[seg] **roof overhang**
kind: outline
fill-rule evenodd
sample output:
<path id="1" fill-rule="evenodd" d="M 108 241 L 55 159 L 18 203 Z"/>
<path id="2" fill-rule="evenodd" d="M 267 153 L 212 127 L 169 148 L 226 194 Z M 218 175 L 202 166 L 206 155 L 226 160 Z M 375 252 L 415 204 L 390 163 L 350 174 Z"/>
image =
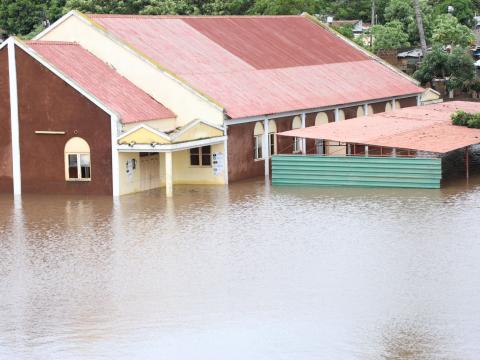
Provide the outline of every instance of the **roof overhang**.
<path id="1" fill-rule="evenodd" d="M 170 133 L 159 131 L 150 126 L 143 124 L 137 126 L 128 131 L 117 138 L 118 145 L 118 149 L 124 151 L 171 151 L 184 149 L 221 142 L 225 140 L 224 128 L 214 125 L 202 120 L 195 120 Z"/>
<path id="2" fill-rule="evenodd" d="M 480 129 L 473 129 L 461 126 L 452 125 L 450 118 L 452 113 L 460 109 L 470 112 L 480 112 L 480 104 L 469 102 L 450 102 L 423 106 L 411 107 L 387 113 L 383 113 L 372 116 L 352 119 L 345 121 L 326 124 L 283 132 L 277 135 L 285 136 L 336 141 L 353 144 L 358 144 L 415 150 L 437 153 L 444 153 L 480 143 Z"/>

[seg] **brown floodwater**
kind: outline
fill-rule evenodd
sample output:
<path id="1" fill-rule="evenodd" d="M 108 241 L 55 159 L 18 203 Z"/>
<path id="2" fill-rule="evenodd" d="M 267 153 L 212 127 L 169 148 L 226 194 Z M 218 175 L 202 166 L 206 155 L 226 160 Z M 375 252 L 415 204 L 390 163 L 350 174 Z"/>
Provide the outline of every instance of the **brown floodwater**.
<path id="1" fill-rule="evenodd" d="M 115 202 L 109 197 L 25 196 L 20 200 L 0 195 L 0 359 L 186 359 L 230 360 L 263 359 L 417 359 L 478 359 L 480 352 L 480 175 L 476 174 L 467 182 L 461 179 L 452 180 L 439 190 L 273 187 L 259 180 L 236 183 L 229 186 L 176 186 L 174 199 L 166 199 L 162 189 L 126 196 Z"/>

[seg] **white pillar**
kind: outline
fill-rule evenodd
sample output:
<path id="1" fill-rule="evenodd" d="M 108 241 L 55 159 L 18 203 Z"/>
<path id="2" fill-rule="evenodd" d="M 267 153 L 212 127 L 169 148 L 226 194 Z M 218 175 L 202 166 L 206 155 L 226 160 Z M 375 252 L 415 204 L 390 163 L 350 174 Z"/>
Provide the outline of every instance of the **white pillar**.
<path id="1" fill-rule="evenodd" d="M 118 124 L 118 118 L 115 116 L 111 116 L 111 131 L 112 153 L 112 193 L 113 197 L 118 197 L 120 192 L 119 167 L 119 156 L 117 148 Z"/>
<path id="2" fill-rule="evenodd" d="M 20 151 L 19 126 L 18 101 L 17 82 L 17 77 L 15 53 L 15 46 L 13 38 L 10 37 L 8 45 L 9 84 L 10 102 L 11 139 L 12 151 L 12 168 L 14 195 L 21 195 L 21 174 Z"/>
<path id="3" fill-rule="evenodd" d="M 364 109 L 364 113 L 366 117 L 367 116 L 369 115 L 368 112 L 368 105 L 367 103 L 363 105 Z"/>
<path id="4" fill-rule="evenodd" d="M 224 183 L 227 184 L 229 183 L 229 179 L 228 174 L 229 171 L 228 166 L 228 134 L 227 127 L 225 124 L 224 129 L 224 134 L 225 138 L 224 143 Z"/>
<path id="5" fill-rule="evenodd" d="M 335 122 L 339 122 L 340 121 L 339 112 L 339 108 L 335 108 L 334 114 L 335 120 Z"/>
<path id="6" fill-rule="evenodd" d="M 368 157 L 369 156 L 369 152 L 368 145 L 365 145 L 365 156 Z"/>
<path id="7" fill-rule="evenodd" d="M 165 163 L 166 183 L 166 196 L 168 197 L 172 197 L 173 193 L 173 171 L 172 156 L 172 152 L 170 151 L 165 153 Z"/>
<path id="8" fill-rule="evenodd" d="M 392 111 L 396 110 L 396 98 L 393 98 L 392 101 Z"/>
<path id="9" fill-rule="evenodd" d="M 301 142 L 302 152 L 303 155 L 306 155 L 306 138 L 302 138 Z M 306 126 L 306 115 L 307 114 L 303 113 L 301 115 L 301 128 L 305 128 Z"/>
<path id="10" fill-rule="evenodd" d="M 417 106 L 420 106 L 421 104 L 421 95 L 418 95 L 417 98 Z"/>
<path id="11" fill-rule="evenodd" d="M 397 156 L 396 152 L 396 148 L 393 148 L 392 151 L 392 157 L 396 157 Z"/>
<path id="12" fill-rule="evenodd" d="M 265 171 L 265 176 L 268 177 L 269 175 L 269 123 L 268 125 L 269 120 L 268 117 L 265 117 L 264 122 L 264 132 L 262 140 L 262 149 L 264 161 Z"/>

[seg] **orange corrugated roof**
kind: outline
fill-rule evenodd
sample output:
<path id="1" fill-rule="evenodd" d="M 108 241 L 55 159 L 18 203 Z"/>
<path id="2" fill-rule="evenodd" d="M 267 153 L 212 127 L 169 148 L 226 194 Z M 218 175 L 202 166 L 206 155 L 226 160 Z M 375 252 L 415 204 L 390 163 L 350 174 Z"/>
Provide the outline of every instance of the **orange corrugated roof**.
<path id="1" fill-rule="evenodd" d="M 372 116 L 364 117 L 283 132 L 278 135 L 316 139 L 320 139 L 350 143 L 425 151 L 439 153 L 444 153 L 471 145 L 480 143 L 480 129 L 472 129 L 461 126 L 451 125 L 451 114 L 459 109 L 469 112 L 480 112 L 480 103 L 474 102 L 454 101 L 423 106 L 410 107 L 390 112 L 377 114 Z"/>
<path id="2" fill-rule="evenodd" d="M 47 41 L 30 41 L 26 43 L 50 63 L 93 95 L 109 108 L 118 113 L 123 123 L 174 118 L 175 114 L 142 90 L 116 72 L 116 71 L 76 43 Z"/>
<path id="3" fill-rule="evenodd" d="M 197 90 L 218 102 L 230 117 L 235 118 L 292 111 L 421 93 L 422 89 L 403 76 L 390 69 L 304 16 L 237 16 L 209 17 L 108 15 L 87 15 L 91 20 L 177 76 Z"/>

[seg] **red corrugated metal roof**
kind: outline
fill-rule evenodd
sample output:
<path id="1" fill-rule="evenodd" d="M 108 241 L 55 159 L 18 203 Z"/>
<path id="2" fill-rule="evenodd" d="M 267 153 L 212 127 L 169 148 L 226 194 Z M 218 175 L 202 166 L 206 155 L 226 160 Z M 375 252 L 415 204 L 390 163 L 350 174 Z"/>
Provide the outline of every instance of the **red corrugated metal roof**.
<path id="1" fill-rule="evenodd" d="M 109 108 L 118 113 L 123 123 L 127 123 L 159 119 L 174 118 L 175 114 L 119 74 L 115 70 L 75 43 L 65 42 L 35 41 L 30 41 L 26 43 L 51 64 L 80 85 L 84 89 L 93 95 Z"/>
<path id="2" fill-rule="evenodd" d="M 352 119 L 344 121 L 282 132 L 278 135 L 316 139 L 320 139 L 350 143 L 417 150 L 439 153 L 444 153 L 471 145 L 480 143 L 480 129 L 472 129 L 461 126 L 451 125 L 451 114 L 459 109 L 469 112 L 480 112 L 480 103 L 472 102 L 455 101 L 431 105 L 411 107 L 386 113 L 382 113 L 371 116 Z"/>
<path id="3" fill-rule="evenodd" d="M 342 104 L 419 93 L 423 90 L 407 79 L 347 43 L 339 37 L 303 16 L 246 17 L 204 17 L 105 15 L 87 15 L 104 28 L 181 78 L 198 90 L 216 100 L 223 106 L 230 117 L 235 118 Z"/>

